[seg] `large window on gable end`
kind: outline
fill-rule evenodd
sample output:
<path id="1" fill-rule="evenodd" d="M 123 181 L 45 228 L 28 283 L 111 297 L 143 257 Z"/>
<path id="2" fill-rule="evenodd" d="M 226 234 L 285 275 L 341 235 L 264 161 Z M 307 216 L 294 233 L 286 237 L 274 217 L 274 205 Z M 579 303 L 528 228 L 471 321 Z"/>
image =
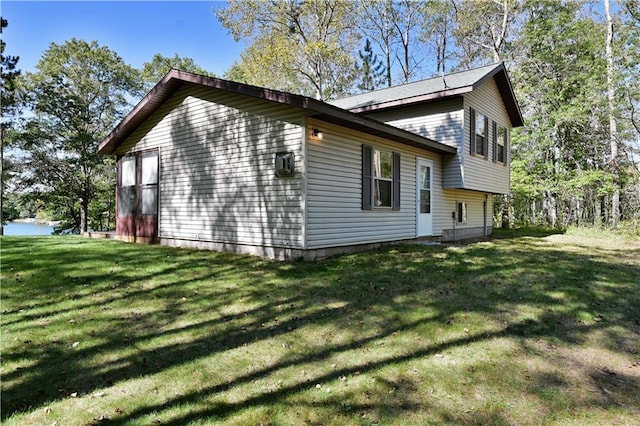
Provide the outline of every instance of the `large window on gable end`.
<path id="1" fill-rule="evenodd" d="M 371 210 L 375 208 L 391 208 L 394 210 L 400 210 L 400 154 L 389 151 L 376 149 L 370 146 L 362 145 L 362 210 Z"/>

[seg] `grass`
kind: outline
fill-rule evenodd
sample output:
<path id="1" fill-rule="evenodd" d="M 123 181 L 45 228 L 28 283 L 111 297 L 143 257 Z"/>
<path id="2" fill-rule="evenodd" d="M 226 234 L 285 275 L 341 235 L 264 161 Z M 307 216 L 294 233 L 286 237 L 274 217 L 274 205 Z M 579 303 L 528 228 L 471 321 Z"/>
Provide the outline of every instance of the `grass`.
<path id="1" fill-rule="evenodd" d="M 588 236 L 510 231 L 489 241 L 462 246 L 404 245 L 312 263 L 278 263 L 250 257 L 71 237 L 1 237 L 2 423 L 8 425 L 56 424 L 60 425 L 217 424 L 245 425 L 582 424 L 638 424 L 640 416 L 640 241 Z"/>

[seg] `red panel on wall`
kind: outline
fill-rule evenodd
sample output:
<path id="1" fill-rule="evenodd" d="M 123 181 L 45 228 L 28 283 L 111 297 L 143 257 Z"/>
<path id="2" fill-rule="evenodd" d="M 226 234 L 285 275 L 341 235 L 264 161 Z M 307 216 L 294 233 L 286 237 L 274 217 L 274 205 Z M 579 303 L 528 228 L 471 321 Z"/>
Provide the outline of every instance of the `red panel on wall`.
<path id="1" fill-rule="evenodd" d="M 138 216 L 135 221 L 136 229 L 136 237 L 153 238 L 157 237 L 157 216 L 153 215 L 145 215 L 143 216 Z"/>

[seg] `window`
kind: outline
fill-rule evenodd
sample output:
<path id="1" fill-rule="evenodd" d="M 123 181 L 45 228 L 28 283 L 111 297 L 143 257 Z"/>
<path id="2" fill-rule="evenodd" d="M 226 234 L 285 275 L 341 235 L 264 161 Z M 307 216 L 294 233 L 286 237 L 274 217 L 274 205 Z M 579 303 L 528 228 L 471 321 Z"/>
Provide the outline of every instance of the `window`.
<path id="1" fill-rule="evenodd" d="M 392 157 L 391 153 L 378 150 L 373 150 L 373 168 L 374 174 L 373 178 L 374 188 L 374 197 L 373 202 L 374 207 L 391 207 L 392 195 Z"/>
<path id="2" fill-rule="evenodd" d="M 371 210 L 374 208 L 391 208 L 394 210 L 400 210 L 400 154 L 388 151 L 376 149 L 370 146 L 362 145 L 362 210 Z"/>
<path id="3" fill-rule="evenodd" d="M 123 157 L 120 161 L 120 167 L 118 191 L 118 215 L 123 216 L 146 215 L 157 215 L 158 211 L 158 151 L 149 151 L 151 152 L 140 153 Z"/>
<path id="4" fill-rule="evenodd" d="M 135 214 L 135 193 L 136 171 L 136 156 L 128 156 L 121 159 L 120 164 L 120 181 L 118 187 L 118 216 L 129 216 Z"/>
<path id="5" fill-rule="evenodd" d="M 421 185 L 420 190 L 420 213 L 428 214 L 431 213 L 431 168 L 427 166 L 421 166 L 420 169 L 421 176 L 420 177 L 420 181 Z"/>
<path id="6" fill-rule="evenodd" d="M 506 163 L 506 159 L 507 133 L 505 128 L 499 125 L 497 133 L 497 137 L 496 161 L 503 163 Z"/>
<path id="7" fill-rule="evenodd" d="M 457 205 L 457 222 L 460 223 L 466 223 L 467 221 L 467 207 L 465 202 L 458 202 Z"/>
<path id="8" fill-rule="evenodd" d="M 140 194 L 140 213 L 143 215 L 157 215 L 158 172 L 158 151 L 153 151 L 141 154 L 141 171 Z"/>
<path id="9" fill-rule="evenodd" d="M 470 153 L 481 155 L 488 159 L 488 120 L 485 115 L 475 111 L 473 108 L 470 108 Z"/>

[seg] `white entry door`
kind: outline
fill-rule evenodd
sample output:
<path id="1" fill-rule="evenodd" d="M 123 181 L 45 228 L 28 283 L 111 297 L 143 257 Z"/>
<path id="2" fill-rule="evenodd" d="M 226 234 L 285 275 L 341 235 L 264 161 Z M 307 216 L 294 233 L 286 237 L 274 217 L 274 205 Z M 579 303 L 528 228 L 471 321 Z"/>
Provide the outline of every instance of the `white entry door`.
<path id="1" fill-rule="evenodd" d="M 416 172 L 417 180 L 416 184 L 417 190 L 416 199 L 417 203 L 417 236 L 425 236 L 432 235 L 432 196 L 433 174 L 433 162 L 429 160 L 417 158 L 417 168 Z"/>

